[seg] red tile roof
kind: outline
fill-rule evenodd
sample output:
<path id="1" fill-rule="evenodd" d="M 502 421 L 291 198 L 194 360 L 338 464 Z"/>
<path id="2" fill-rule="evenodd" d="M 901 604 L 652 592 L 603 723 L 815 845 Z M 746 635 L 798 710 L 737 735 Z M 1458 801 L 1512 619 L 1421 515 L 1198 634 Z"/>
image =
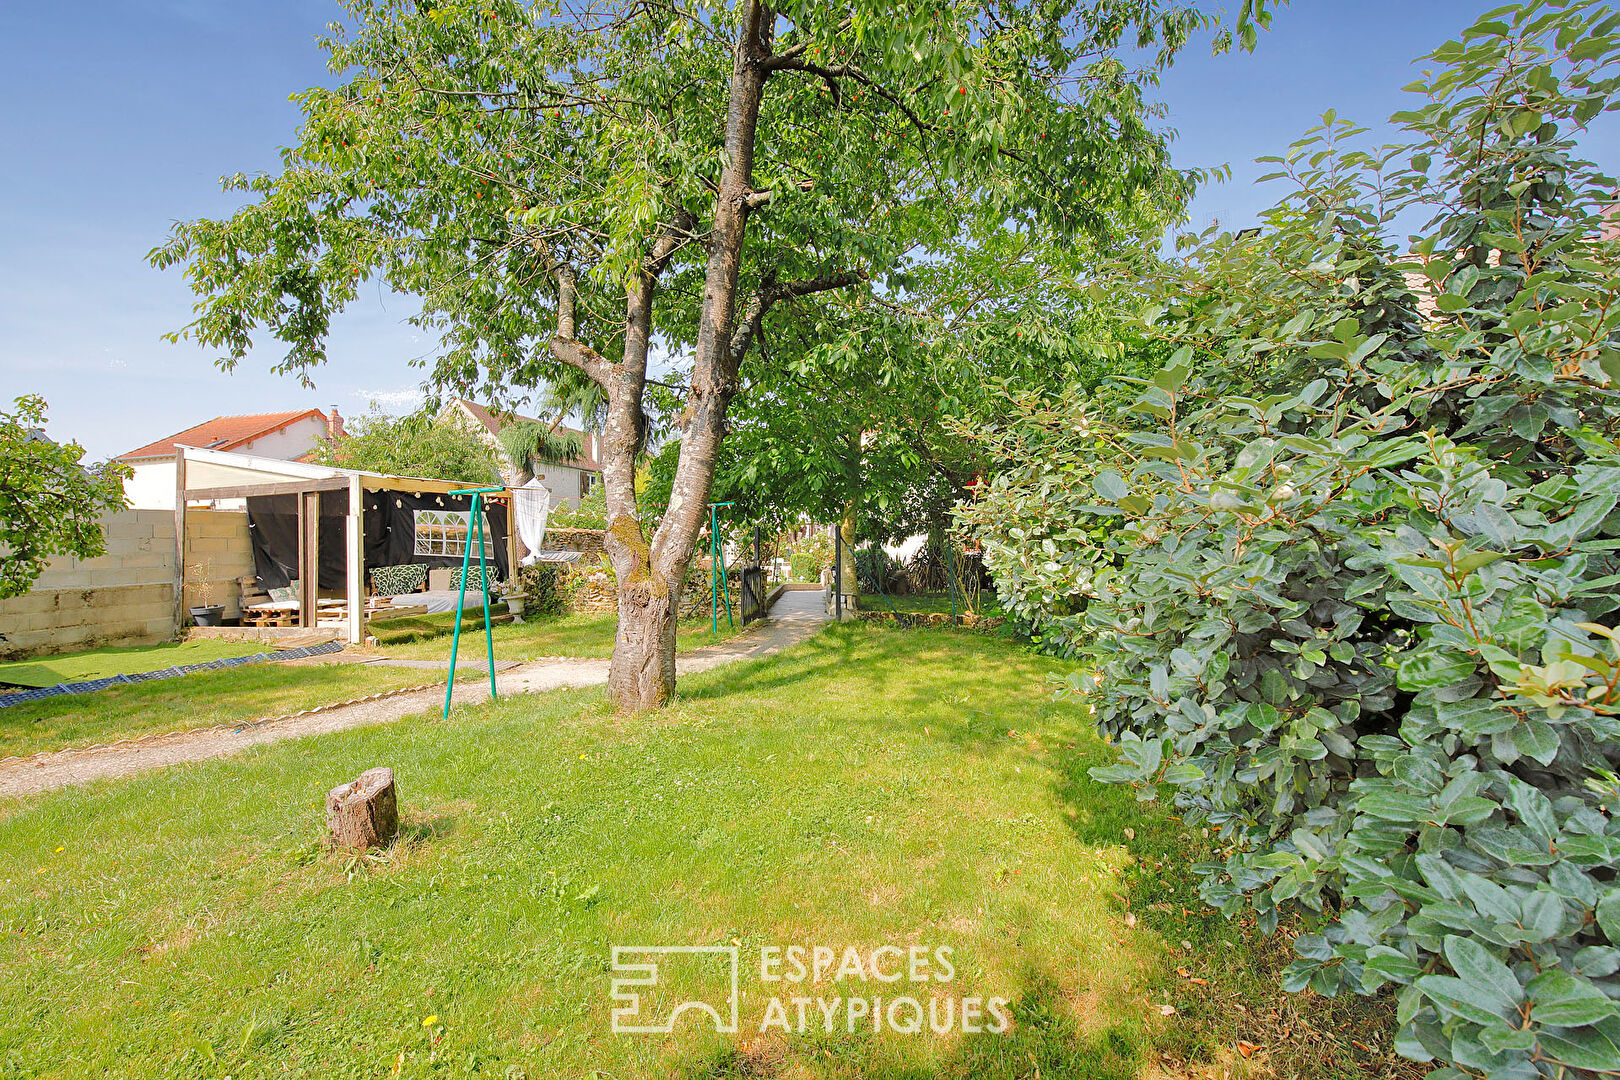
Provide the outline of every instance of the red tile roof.
<path id="1" fill-rule="evenodd" d="M 117 459 L 123 461 L 174 456 L 178 445 L 229 451 L 308 417 L 316 417 L 325 422 L 326 415 L 315 407 L 299 411 L 218 417 L 123 454 Z"/>
<path id="2" fill-rule="evenodd" d="M 510 412 L 497 412 L 470 400 L 457 398 L 455 402 L 460 405 L 471 415 L 493 436 L 498 436 L 501 429 L 510 423 L 521 421 L 549 425 L 549 421 L 544 421 Z M 589 471 L 601 471 L 602 467 L 595 451 L 598 440 L 578 430 L 559 425 L 556 430 L 557 435 L 577 437 L 583 450 L 575 459 L 563 464 Z"/>

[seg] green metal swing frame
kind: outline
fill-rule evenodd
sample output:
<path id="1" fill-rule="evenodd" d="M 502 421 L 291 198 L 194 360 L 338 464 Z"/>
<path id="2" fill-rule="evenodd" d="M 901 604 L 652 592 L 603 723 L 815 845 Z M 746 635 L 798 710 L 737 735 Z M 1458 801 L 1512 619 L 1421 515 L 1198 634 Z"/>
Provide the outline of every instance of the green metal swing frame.
<path id="1" fill-rule="evenodd" d="M 444 711 L 445 718 L 449 717 L 457 668 L 460 635 L 471 555 L 476 531 L 481 571 L 481 588 L 483 592 L 483 613 L 491 699 L 498 698 L 495 674 L 489 588 L 490 582 L 486 550 L 487 534 L 484 524 L 483 496 L 504 491 L 501 487 L 451 490 L 451 496 L 470 495 L 469 521 L 455 619 Z"/>

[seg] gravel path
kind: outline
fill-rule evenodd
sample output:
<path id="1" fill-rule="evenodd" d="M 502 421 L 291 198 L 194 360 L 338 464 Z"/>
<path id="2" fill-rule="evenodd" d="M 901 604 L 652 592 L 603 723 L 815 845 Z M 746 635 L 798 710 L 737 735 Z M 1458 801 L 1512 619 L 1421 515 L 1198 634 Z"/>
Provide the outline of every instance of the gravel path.
<path id="1" fill-rule="evenodd" d="M 167 766 L 225 756 L 256 745 L 387 722 L 443 707 L 444 687 L 441 683 L 423 689 L 389 693 L 370 699 L 289 716 L 249 722 L 227 729 L 217 728 L 167 734 L 104 748 L 50 752 L 0 765 L 0 797 L 26 795 Z M 811 637 L 826 621 L 820 591 L 788 591 L 775 603 L 767 620 L 722 644 L 701 649 L 677 658 L 677 672 L 682 675 L 707 670 L 723 664 L 771 655 Z M 545 660 L 510 666 L 496 675 L 498 691 L 505 695 L 601 685 L 607 682 L 608 660 Z M 487 684 L 470 683 L 457 688 L 456 704 L 475 704 L 489 700 Z"/>

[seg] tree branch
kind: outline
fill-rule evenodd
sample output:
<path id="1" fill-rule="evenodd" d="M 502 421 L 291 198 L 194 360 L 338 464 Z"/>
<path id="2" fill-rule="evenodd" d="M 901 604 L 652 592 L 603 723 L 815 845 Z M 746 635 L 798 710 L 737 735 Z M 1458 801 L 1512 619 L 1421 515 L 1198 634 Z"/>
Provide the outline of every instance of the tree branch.
<path id="1" fill-rule="evenodd" d="M 784 68 L 803 54 L 815 43 L 815 38 L 808 38 L 771 56 L 762 61 L 761 68 L 767 73 Z M 853 24 L 853 19 L 846 17 L 835 26 L 831 36 L 836 36 L 850 29 Z"/>
<path id="2" fill-rule="evenodd" d="M 558 263 L 553 268 L 558 287 L 557 328 L 549 343 L 549 352 L 559 361 L 579 370 L 599 385 L 606 388 L 609 369 L 607 361 L 593 349 L 576 339 L 577 289 L 575 271 L 567 263 Z"/>
<path id="3" fill-rule="evenodd" d="M 765 314 L 779 301 L 844 288 L 868 279 L 869 275 L 863 269 L 823 274 L 813 278 L 783 283 L 766 280 L 751 298 L 733 334 L 729 349 L 730 369 L 734 375 L 752 343 L 759 334 Z"/>

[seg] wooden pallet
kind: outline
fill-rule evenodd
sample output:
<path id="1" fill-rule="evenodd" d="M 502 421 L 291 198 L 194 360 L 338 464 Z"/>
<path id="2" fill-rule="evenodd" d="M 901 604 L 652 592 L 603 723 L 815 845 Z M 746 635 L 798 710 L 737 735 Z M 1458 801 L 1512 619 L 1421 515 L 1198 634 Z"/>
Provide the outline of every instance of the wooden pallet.
<path id="1" fill-rule="evenodd" d="M 244 611 L 242 618 L 242 625 L 249 627 L 294 627 L 299 625 L 297 612 L 291 611 Z"/>

